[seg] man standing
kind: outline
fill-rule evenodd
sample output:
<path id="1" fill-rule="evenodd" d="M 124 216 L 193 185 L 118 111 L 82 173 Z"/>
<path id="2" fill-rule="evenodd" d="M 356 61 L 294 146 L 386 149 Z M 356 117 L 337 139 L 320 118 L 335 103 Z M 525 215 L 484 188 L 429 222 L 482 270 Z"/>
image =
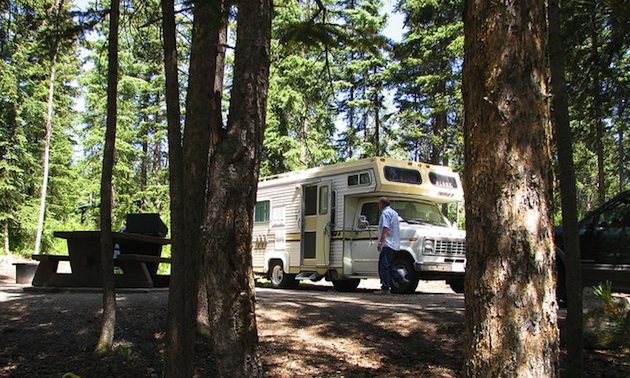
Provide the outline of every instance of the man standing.
<path id="1" fill-rule="evenodd" d="M 400 249 L 400 241 L 398 213 L 390 207 L 390 201 L 385 197 L 381 197 L 378 204 L 381 214 L 379 219 L 378 236 L 378 242 L 377 249 L 379 252 L 379 274 L 381 282 L 381 290 L 376 293 L 381 294 L 390 294 L 391 280 L 395 279 L 399 282 L 406 284 L 410 282 L 398 272 L 392 264 L 394 253 Z"/>

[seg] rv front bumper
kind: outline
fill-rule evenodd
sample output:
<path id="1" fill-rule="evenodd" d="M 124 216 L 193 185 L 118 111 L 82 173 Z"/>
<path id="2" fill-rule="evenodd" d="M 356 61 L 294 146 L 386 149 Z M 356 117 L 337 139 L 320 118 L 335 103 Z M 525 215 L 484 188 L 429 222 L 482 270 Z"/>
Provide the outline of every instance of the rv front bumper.
<path id="1" fill-rule="evenodd" d="M 415 270 L 421 272 L 458 273 L 465 273 L 465 262 L 417 262 L 413 264 Z"/>

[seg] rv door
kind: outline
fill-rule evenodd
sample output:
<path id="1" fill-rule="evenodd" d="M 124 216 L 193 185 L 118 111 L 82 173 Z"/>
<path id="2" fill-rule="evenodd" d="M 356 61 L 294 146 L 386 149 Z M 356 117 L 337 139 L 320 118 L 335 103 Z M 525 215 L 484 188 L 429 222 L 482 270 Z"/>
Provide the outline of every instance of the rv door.
<path id="1" fill-rule="evenodd" d="M 331 180 L 310 185 L 304 185 L 302 188 L 302 215 L 303 217 L 301 241 L 302 265 L 309 267 L 328 266 L 330 256 L 331 214 L 331 199 L 332 195 L 331 184 Z"/>

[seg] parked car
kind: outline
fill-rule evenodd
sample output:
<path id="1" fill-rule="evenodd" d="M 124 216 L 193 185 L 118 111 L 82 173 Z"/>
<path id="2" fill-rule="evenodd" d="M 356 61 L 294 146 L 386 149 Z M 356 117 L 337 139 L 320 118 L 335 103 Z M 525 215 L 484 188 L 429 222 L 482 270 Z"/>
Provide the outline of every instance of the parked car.
<path id="1" fill-rule="evenodd" d="M 630 292 L 630 189 L 619 194 L 588 214 L 579 224 L 579 234 L 583 287 L 594 286 L 606 281 L 611 281 L 613 291 L 622 292 Z M 555 239 L 557 251 L 558 277 L 558 296 L 563 299 L 565 292 L 565 257 L 562 227 L 556 227 L 555 234 Z"/>

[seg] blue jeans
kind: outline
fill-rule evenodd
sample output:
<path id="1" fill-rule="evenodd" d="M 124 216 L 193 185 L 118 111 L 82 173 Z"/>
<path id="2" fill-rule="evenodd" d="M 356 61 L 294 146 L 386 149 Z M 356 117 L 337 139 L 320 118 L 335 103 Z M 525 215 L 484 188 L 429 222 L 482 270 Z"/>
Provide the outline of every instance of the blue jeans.
<path id="1" fill-rule="evenodd" d="M 402 281 L 402 277 L 392 264 L 395 251 L 389 247 L 384 246 L 381 251 L 379 255 L 379 265 L 378 265 L 381 284 L 382 289 L 388 289 L 391 287 L 391 283 L 392 277 L 398 281 Z"/>

